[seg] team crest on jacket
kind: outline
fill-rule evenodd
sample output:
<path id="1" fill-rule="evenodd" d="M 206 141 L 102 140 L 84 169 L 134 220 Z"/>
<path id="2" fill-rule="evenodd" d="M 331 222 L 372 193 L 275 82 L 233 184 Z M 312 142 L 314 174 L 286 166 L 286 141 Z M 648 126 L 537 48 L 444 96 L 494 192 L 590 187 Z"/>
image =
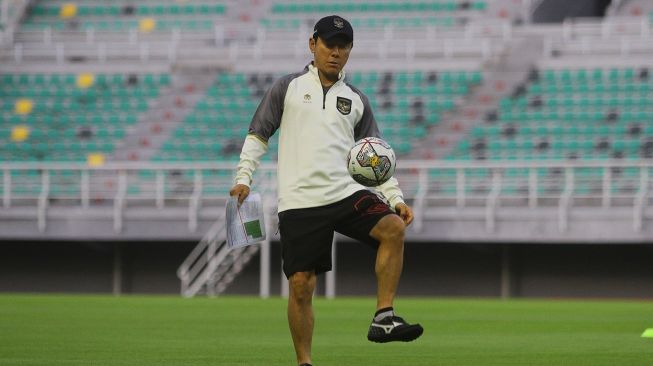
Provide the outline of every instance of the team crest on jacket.
<path id="1" fill-rule="evenodd" d="M 352 101 L 349 99 L 341 97 L 337 97 L 337 102 L 336 106 L 338 110 L 341 114 L 346 115 L 350 114 L 351 111 Z"/>

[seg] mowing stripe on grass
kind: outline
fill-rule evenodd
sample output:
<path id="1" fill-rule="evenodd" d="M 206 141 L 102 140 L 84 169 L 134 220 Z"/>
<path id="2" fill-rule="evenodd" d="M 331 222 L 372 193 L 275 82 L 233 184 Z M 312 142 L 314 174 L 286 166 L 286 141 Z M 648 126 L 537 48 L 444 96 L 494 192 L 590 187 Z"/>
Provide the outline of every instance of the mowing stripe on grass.
<path id="1" fill-rule="evenodd" d="M 366 340 L 367 329 L 374 313 L 376 301 L 372 298 L 339 298 L 333 301 L 318 298 L 314 300 L 316 321 L 313 343 L 313 359 L 316 366 L 361 364 L 380 366 L 401 365 L 422 366 L 443 365 L 452 366 L 483 365 L 650 366 L 653 352 L 649 339 L 640 337 L 642 329 L 653 323 L 653 302 L 607 301 L 487 300 L 470 299 L 400 298 L 395 303 L 396 312 L 410 322 L 421 323 L 425 329 L 424 336 L 412 343 L 375 344 Z M 286 316 L 286 300 L 278 298 L 263 300 L 253 297 L 184 298 L 169 296 L 124 296 L 0 295 L 0 365 L 35 365 L 180 366 L 293 365 L 294 357 Z"/>

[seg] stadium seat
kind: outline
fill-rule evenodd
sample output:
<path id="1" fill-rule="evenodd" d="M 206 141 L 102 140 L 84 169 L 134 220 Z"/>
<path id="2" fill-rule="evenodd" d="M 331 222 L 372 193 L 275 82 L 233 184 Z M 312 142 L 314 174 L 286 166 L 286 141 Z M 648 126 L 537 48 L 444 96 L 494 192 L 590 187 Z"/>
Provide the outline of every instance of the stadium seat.
<path id="1" fill-rule="evenodd" d="M 470 19 L 481 17 L 487 13 L 487 1 L 483 0 L 475 1 L 449 0 L 431 0 L 427 1 L 402 1 L 392 2 L 382 1 L 346 2 L 311 3 L 275 2 L 270 8 L 270 16 L 261 18 L 260 23 L 263 27 L 279 29 L 297 29 L 303 24 L 310 24 L 319 14 L 333 13 L 337 14 L 342 13 L 348 14 L 347 18 L 356 29 L 367 28 L 371 29 L 391 26 L 400 28 L 433 26 L 446 28 L 459 24 L 464 24 Z"/>
<path id="2" fill-rule="evenodd" d="M 78 5 L 69 3 L 50 5 L 38 4 L 30 8 L 27 17 L 21 26 L 25 29 L 40 29 L 49 28 L 57 30 L 63 30 L 68 28 L 83 29 L 93 29 L 101 31 L 125 30 L 139 28 L 143 31 L 168 30 L 175 28 L 194 30 L 201 29 L 207 30 L 211 28 L 216 17 L 223 16 L 226 12 L 226 6 L 222 4 L 187 4 L 167 3 L 165 1 L 161 4 L 143 4 L 136 6 L 131 6 L 126 4 L 114 5 L 106 5 L 101 3 Z"/>
<path id="3" fill-rule="evenodd" d="M 653 83 L 649 80 L 639 80 L 635 69 L 631 67 L 624 68 L 543 70 L 538 72 L 541 77 L 529 85 L 525 94 L 512 98 L 505 98 L 499 101 L 497 125 L 486 124 L 477 126 L 470 134 L 469 138 L 491 141 L 487 149 L 475 150 L 469 140 L 464 139 L 453 152 L 451 158 L 480 156 L 485 159 L 502 159 L 508 154 L 530 159 L 557 159 L 568 157 L 592 159 L 613 157 L 624 158 L 637 158 L 646 152 L 640 148 L 645 135 L 629 135 L 628 123 L 647 123 L 653 116 L 650 110 L 653 105 L 649 97 Z M 515 143 L 525 137 L 534 143 L 526 145 Z M 552 140 L 547 146 L 537 143 L 547 139 Z M 508 127 L 513 132 L 508 135 L 501 134 Z"/>
<path id="4" fill-rule="evenodd" d="M 137 121 L 137 116 L 148 108 L 148 100 L 158 97 L 160 88 L 170 83 L 170 75 L 148 74 L 143 75 L 105 74 L 5 74 L 0 76 L 0 95 L 2 95 L 2 114 L 7 117 L 0 118 L 0 154 L 3 160 L 22 161 L 55 161 L 60 159 L 74 161 L 87 161 L 87 154 L 100 153 L 106 156 L 114 151 L 116 142 L 126 137 L 126 129 Z M 129 78 L 144 81 L 133 85 L 124 83 Z M 25 99 L 29 95 L 36 99 Z"/>
<path id="5" fill-rule="evenodd" d="M 369 99 L 383 135 L 401 156 L 411 152 L 413 144 L 427 136 L 429 126 L 439 123 L 439 113 L 455 107 L 455 100 L 469 92 L 470 87 L 481 82 L 483 76 L 479 71 L 467 72 L 443 72 L 441 79 L 434 83 L 428 80 L 425 72 L 398 72 L 381 76 L 378 72 L 352 73 L 347 76 L 354 84 L 365 92 Z M 262 96 L 256 90 L 267 90 L 277 76 L 266 74 L 222 73 L 218 75 L 212 86 L 208 88 L 204 97 L 163 145 L 160 152 L 152 159 L 158 161 L 170 157 L 184 161 L 193 160 L 237 160 L 251 117 L 254 113 Z M 266 159 L 276 159 L 276 135 L 270 142 Z M 379 100 L 389 101 L 392 106 L 388 109 L 379 104 Z M 387 94 L 381 93 L 382 85 L 389 86 Z M 384 78 L 395 81 L 389 84 L 384 84 Z"/>

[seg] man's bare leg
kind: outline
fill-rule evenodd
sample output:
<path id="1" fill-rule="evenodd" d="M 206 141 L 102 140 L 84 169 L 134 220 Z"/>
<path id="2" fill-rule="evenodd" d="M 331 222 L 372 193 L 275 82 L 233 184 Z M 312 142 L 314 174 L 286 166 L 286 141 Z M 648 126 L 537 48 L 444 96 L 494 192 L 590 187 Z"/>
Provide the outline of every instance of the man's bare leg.
<path id="1" fill-rule="evenodd" d="M 371 231 L 370 235 L 379 241 L 375 268 L 377 279 L 377 311 L 368 331 L 368 340 L 380 343 L 399 341 L 408 342 L 416 339 L 423 334 L 423 327 L 418 324 L 409 324 L 400 317 L 396 316 L 394 312 L 393 303 L 403 265 L 403 255 L 405 228 L 404 222 L 398 215 L 388 215 L 383 217 Z"/>
<path id="2" fill-rule="evenodd" d="M 377 282 L 377 310 L 385 308 L 392 307 L 402 270 L 403 266 L 403 255 L 405 228 L 406 227 L 402 219 L 396 215 L 387 215 L 382 218 L 374 227 L 369 234 L 380 242 L 377 252 L 375 267 Z"/>
<path id="3" fill-rule="evenodd" d="M 289 281 L 288 320 L 295 350 L 298 364 L 311 363 L 311 353 L 312 337 L 314 325 L 314 316 L 312 306 L 312 299 L 316 284 L 316 276 L 314 272 L 297 272 L 290 276 Z"/>

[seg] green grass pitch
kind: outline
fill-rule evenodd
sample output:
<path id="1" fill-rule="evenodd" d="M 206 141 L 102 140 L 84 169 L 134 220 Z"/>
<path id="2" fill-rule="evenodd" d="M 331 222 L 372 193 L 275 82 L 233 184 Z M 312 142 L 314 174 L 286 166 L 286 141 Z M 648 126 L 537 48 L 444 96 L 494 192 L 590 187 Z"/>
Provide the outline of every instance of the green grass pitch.
<path id="1" fill-rule="evenodd" d="M 328 300 L 317 298 L 315 302 L 316 321 L 313 345 L 313 361 L 316 366 L 363 365 L 383 366 L 398 365 L 586 365 L 590 366 L 653 365 L 653 339 L 639 337 L 644 329 L 653 327 L 653 303 L 641 301 L 484 300 L 473 299 L 401 298 L 394 305 L 408 321 L 421 323 L 425 329 L 424 335 L 413 343 L 373 344 L 365 339 L 375 302 L 374 298 L 343 298 Z M 0 365 L 113 365 L 163 366 L 198 365 L 294 365 L 294 354 L 286 321 L 285 300 L 277 298 L 263 300 L 253 297 L 231 297 L 186 299 L 170 296 L 135 297 L 47 295 L 0 295 Z"/>

